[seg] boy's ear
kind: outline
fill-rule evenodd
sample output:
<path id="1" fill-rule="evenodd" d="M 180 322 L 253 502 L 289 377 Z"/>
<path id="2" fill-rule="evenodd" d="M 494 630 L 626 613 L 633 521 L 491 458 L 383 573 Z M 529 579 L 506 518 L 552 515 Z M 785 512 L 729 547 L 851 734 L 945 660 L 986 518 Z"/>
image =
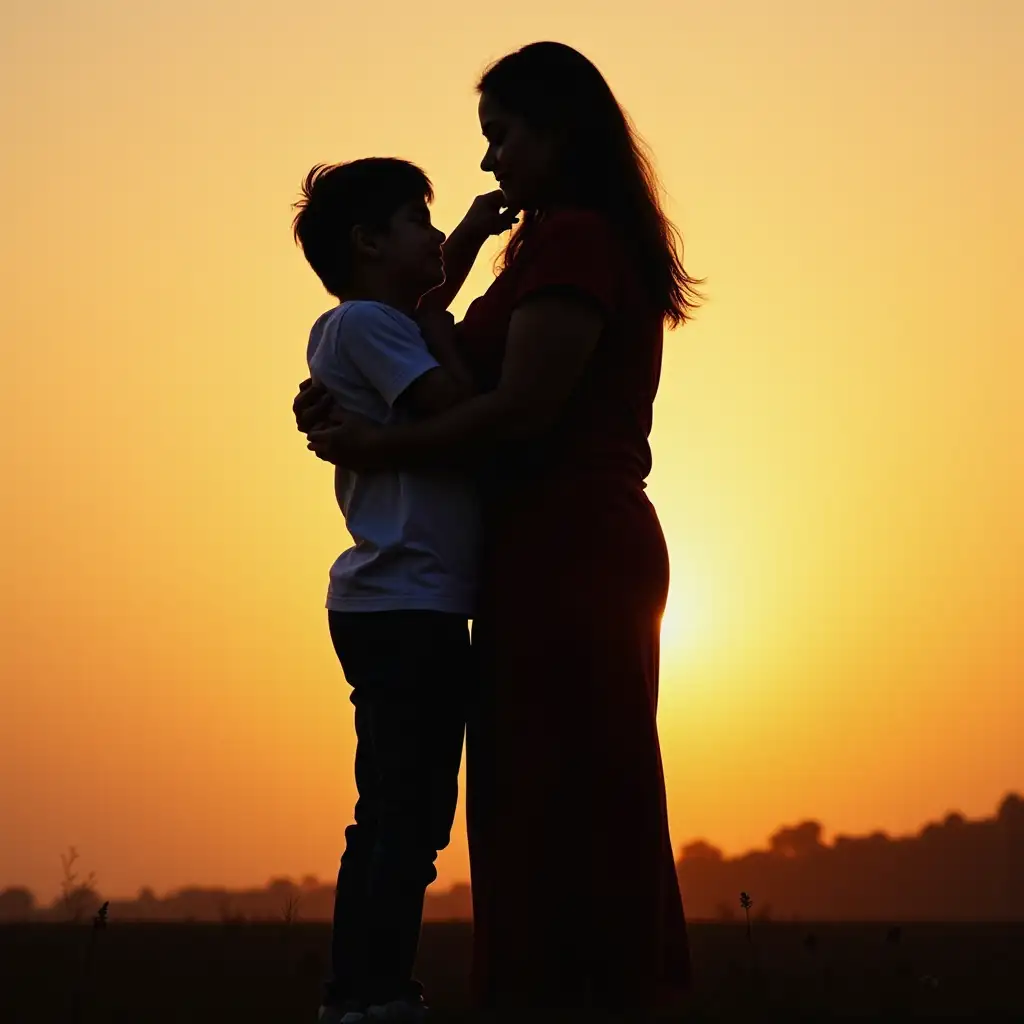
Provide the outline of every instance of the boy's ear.
<path id="1" fill-rule="evenodd" d="M 362 225 L 356 225 L 351 228 L 350 237 L 353 251 L 363 256 L 376 256 L 379 252 L 379 241 L 376 234 Z"/>

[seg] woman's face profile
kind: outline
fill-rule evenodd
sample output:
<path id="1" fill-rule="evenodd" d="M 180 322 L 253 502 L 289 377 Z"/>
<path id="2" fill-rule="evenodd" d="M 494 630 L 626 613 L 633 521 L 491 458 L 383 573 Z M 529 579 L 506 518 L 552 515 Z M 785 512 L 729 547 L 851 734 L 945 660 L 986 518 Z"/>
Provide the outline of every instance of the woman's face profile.
<path id="1" fill-rule="evenodd" d="M 485 92 L 481 95 L 478 110 L 482 132 L 488 144 L 481 166 L 482 171 L 494 174 L 510 208 L 516 210 L 536 209 L 543 204 L 546 188 L 550 180 L 554 156 L 553 146 L 549 138 L 531 128 L 522 116 L 509 114 L 493 96 Z"/>

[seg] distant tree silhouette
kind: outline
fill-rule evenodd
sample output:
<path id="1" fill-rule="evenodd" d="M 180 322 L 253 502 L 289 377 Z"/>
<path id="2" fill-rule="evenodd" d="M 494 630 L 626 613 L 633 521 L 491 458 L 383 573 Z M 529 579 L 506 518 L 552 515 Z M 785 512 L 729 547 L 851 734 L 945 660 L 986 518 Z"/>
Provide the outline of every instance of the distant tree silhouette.
<path id="1" fill-rule="evenodd" d="M 267 890 L 275 899 L 281 901 L 293 895 L 298 891 L 296 885 L 288 878 L 274 878 L 268 883 Z"/>
<path id="2" fill-rule="evenodd" d="M 1009 793 L 1000 804 L 997 815 L 999 821 L 1006 823 L 1013 823 L 1019 826 L 1024 825 L 1024 798 L 1015 793 Z"/>
<path id="3" fill-rule="evenodd" d="M 290 879 L 284 878 L 271 880 L 268 886 L 268 892 L 279 908 L 279 915 L 285 923 L 291 923 L 296 920 L 301 896 L 300 890 Z"/>
<path id="4" fill-rule="evenodd" d="M 0 922 L 21 922 L 30 920 L 36 912 L 36 900 L 31 891 L 23 887 L 9 887 L 0 892 Z"/>
<path id="5" fill-rule="evenodd" d="M 761 908 L 773 907 L 787 918 L 855 920 L 1024 920 L 1024 799 L 1012 793 L 1001 802 L 996 817 L 971 821 L 958 812 L 949 813 L 941 823 L 929 823 L 914 837 L 892 838 L 880 831 L 864 837 L 837 836 L 830 846 L 822 842 L 822 826 L 814 820 L 780 828 L 771 837 L 768 851 L 753 851 L 736 858 L 714 858 L 710 845 L 702 841 L 684 846 L 678 869 L 687 910 L 694 919 L 721 917 L 721 907 L 730 906 L 739 890 L 757 893 Z"/>
<path id="6" fill-rule="evenodd" d="M 703 840 L 697 840 L 684 847 L 682 853 L 683 859 L 694 861 L 702 860 L 716 863 L 724 860 L 724 854 L 720 849 Z"/>
<path id="7" fill-rule="evenodd" d="M 749 891 L 755 898 L 753 918 L 760 921 L 771 915 L 786 919 L 911 921 L 916 920 L 1024 920 L 1024 798 L 1012 792 L 1002 800 L 994 817 L 970 821 L 955 810 L 911 837 L 891 838 L 882 831 L 859 837 L 837 835 L 831 844 L 824 844 L 822 824 L 812 820 L 778 828 L 770 837 L 767 850 L 756 850 L 731 858 L 706 840 L 696 839 L 683 847 L 677 868 L 690 918 L 736 920 L 741 913 L 737 894 Z M 111 920 L 275 921 L 294 919 L 301 898 L 303 921 L 330 920 L 335 888 L 307 875 L 299 885 L 285 877 L 274 877 L 264 888 L 234 891 L 221 887 L 187 887 L 162 897 L 143 887 L 135 899 L 110 901 Z M 77 852 L 73 847 L 62 860 L 64 875 L 60 896 L 48 907 L 39 907 L 29 889 L 14 886 L 0 892 L 0 920 L 88 920 L 101 905 L 94 874 L 79 878 Z M 426 921 L 468 919 L 471 915 L 471 886 L 458 884 L 446 891 L 428 889 L 424 915 Z"/>
<path id="8" fill-rule="evenodd" d="M 822 825 L 815 821 L 806 821 L 796 826 L 779 828 L 770 838 L 770 848 L 773 855 L 786 858 L 811 856 L 825 849 L 821 841 Z"/>

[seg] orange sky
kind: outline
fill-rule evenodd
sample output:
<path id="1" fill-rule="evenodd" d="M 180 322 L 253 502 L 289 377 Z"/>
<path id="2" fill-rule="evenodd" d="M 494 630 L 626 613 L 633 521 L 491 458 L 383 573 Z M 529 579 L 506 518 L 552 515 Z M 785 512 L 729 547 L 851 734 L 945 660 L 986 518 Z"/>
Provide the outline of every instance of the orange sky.
<path id="1" fill-rule="evenodd" d="M 661 720 L 675 846 L 703 835 L 732 853 L 760 843 L 777 824 L 815 815 L 832 831 L 910 830 L 951 808 L 981 816 L 1024 779 L 1024 315 L 1018 302 L 1024 178 L 1024 6 L 1013 0 L 778 0 L 632 0 L 627 13 L 583 0 L 483 6 L 459 0 L 381 5 L 210 0 L 141 5 L 131 0 L 7 4 L 0 38 L 2 337 L 3 574 L 0 739 L 0 880 L 55 894 L 62 850 L 75 843 L 108 896 L 190 883 L 261 884 L 273 874 L 332 876 L 352 804 L 350 707 L 322 612 L 327 569 L 345 541 L 326 468 L 306 452 L 289 414 L 311 320 L 331 303 L 289 239 L 290 204 L 312 163 L 385 153 L 420 161 L 437 184 L 436 222 L 450 229 L 472 196 L 487 189 L 472 84 L 487 61 L 536 37 L 575 43 L 599 64 L 655 151 L 693 272 L 708 278 L 709 303 L 692 326 L 668 338 L 651 484 L 674 558 Z M 440 862 L 442 885 L 468 875 L 463 825 Z M 490 259 L 483 259 L 455 311 L 487 285 Z"/>

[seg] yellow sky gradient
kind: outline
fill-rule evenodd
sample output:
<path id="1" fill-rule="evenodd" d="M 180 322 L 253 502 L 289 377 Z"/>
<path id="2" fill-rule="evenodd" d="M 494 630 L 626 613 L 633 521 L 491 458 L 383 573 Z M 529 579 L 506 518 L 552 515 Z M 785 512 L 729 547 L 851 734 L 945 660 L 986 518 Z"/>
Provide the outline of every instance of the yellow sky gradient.
<path id="1" fill-rule="evenodd" d="M 832 832 L 908 831 L 951 808 L 987 815 L 1007 789 L 1024 788 L 1024 323 L 1019 299 L 1024 229 L 1024 5 L 1012 0 L 715 0 L 636 0 L 625 6 L 530 0 L 513 5 L 196 0 L 143 4 L 128 0 L 6 2 L 0 39 L 2 350 L 3 573 L 0 744 L 0 884 L 22 883 L 51 898 L 60 876 L 59 852 L 74 843 L 108 896 L 193 883 L 261 884 L 274 874 L 332 876 L 353 802 L 351 713 L 322 612 L 328 566 L 346 542 L 326 468 L 306 452 L 289 413 L 311 321 L 331 303 L 289 239 L 290 205 L 310 164 L 385 153 L 421 162 L 437 185 L 436 222 L 448 229 L 490 180 L 482 174 L 473 82 L 488 60 L 538 37 L 571 42 L 596 60 L 651 145 L 687 244 L 687 268 L 708 279 L 709 302 L 693 325 L 669 337 L 655 427 L 652 490 L 674 559 L 660 717 L 675 846 L 702 835 L 734 853 L 760 843 L 777 824 L 814 815 Z M 462 820 L 440 863 L 441 885 L 468 877 Z M 456 313 L 488 284 L 492 247 L 473 274 Z"/>

